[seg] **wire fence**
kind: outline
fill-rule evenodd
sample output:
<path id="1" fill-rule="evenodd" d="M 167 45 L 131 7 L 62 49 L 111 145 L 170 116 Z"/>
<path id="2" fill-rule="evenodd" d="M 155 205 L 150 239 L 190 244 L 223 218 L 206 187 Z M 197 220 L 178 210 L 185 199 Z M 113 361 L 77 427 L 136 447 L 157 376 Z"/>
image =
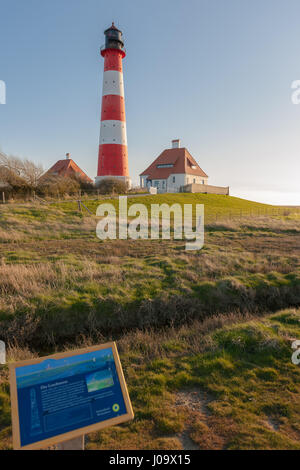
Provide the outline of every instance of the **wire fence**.
<path id="1" fill-rule="evenodd" d="M 87 189 L 75 191 L 69 191 L 66 193 L 61 193 L 58 191 L 54 193 L 49 194 L 45 194 L 39 191 L 31 190 L 24 190 L 23 192 L 12 194 L 10 194 L 5 191 L 1 191 L 0 187 L 0 203 L 8 203 L 12 204 L 21 203 L 32 202 L 36 200 L 42 199 L 49 202 L 66 201 L 73 199 L 77 200 L 83 198 L 101 198 L 105 197 L 109 198 L 114 197 L 119 195 L 113 192 L 113 193 L 106 195 L 101 193 L 99 189 Z M 129 191 L 127 195 L 149 194 L 143 190 L 139 190 L 137 187 L 136 189 Z"/>
<path id="2" fill-rule="evenodd" d="M 14 199 L 6 200 L 3 192 L 2 195 L 2 200 L 0 199 L 1 204 L 10 205 L 13 207 L 29 205 L 43 206 L 70 203 L 74 204 L 74 209 L 91 215 L 95 215 L 94 207 L 88 207 L 90 203 L 99 202 L 110 199 L 117 199 L 121 195 L 112 193 L 107 195 L 101 194 L 99 190 L 93 189 L 91 190 L 81 190 L 71 193 L 62 195 L 58 193 L 50 197 L 43 197 L 34 191 L 29 192 L 21 199 Z M 219 222 L 226 220 L 235 220 L 248 218 L 275 217 L 286 217 L 293 216 L 300 217 L 300 206 L 273 206 L 263 205 L 261 206 L 255 206 L 247 208 L 237 208 L 227 209 L 225 206 L 224 209 L 219 211 L 214 208 L 209 207 L 205 214 L 206 223 Z M 126 194 L 128 198 L 144 196 L 151 196 L 150 194 L 140 191 L 133 191 Z"/>

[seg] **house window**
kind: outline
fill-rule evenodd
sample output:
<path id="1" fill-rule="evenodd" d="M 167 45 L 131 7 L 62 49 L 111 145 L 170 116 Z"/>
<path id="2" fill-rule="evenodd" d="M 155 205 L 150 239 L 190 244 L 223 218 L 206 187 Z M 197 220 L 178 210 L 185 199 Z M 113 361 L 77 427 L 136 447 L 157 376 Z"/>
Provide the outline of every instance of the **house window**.
<path id="1" fill-rule="evenodd" d="M 196 183 L 196 179 L 194 177 L 193 179 L 193 183 L 195 184 Z"/>
<path id="2" fill-rule="evenodd" d="M 158 163 L 157 168 L 170 168 L 174 166 L 173 164 L 159 164 Z"/>
<path id="3" fill-rule="evenodd" d="M 202 184 L 205 184 L 205 182 L 206 181 L 202 180 Z"/>
<path id="4" fill-rule="evenodd" d="M 173 176 L 172 181 L 174 184 L 175 182 L 175 176 Z"/>
<path id="5" fill-rule="evenodd" d="M 163 180 L 162 183 L 162 187 L 165 188 L 165 180 Z"/>
<path id="6" fill-rule="evenodd" d="M 154 181 L 154 185 L 155 187 L 159 187 L 159 181 Z"/>

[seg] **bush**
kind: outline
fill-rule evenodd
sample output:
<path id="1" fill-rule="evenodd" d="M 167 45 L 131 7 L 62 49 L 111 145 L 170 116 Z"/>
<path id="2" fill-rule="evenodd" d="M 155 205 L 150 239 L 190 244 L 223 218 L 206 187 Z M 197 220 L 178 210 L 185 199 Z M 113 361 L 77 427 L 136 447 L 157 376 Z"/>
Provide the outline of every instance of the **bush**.
<path id="1" fill-rule="evenodd" d="M 45 177 L 42 177 L 39 181 L 37 189 L 39 195 L 44 196 L 53 196 L 71 194 L 79 191 L 80 187 L 80 183 L 73 178 L 58 176 L 49 176 L 45 175 Z"/>
<path id="2" fill-rule="evenodd" d="M 109 178 L 102 180 L 97 186 L 98 191 L 99 189 L 100 194 L 123 194 L 127 192 L 127 186 L 125 182 L 115 178 Z"/>
<path id="3" fill-rule="evenodd" d="M 11 170 L 3 166 L 0 166 L 0 180 L 3 184 L 3 188 L 2 190 L 5 194 L 6 199 L 18 196 L 23 197 L 30 194 L 31 187 L 27 183 L 24 178 L 20 177 Z"/>
<path id="4" fill-rule="evenodd" d="M 75 174 L 74 175 L 70 175 L 70 178 L 74 180 L 74 181 L 78 183 L 80 189 L 84 191 L 91 191 L 95 190 L 95 188 L 94 183 L 84 179 L 79 176 Z"/>

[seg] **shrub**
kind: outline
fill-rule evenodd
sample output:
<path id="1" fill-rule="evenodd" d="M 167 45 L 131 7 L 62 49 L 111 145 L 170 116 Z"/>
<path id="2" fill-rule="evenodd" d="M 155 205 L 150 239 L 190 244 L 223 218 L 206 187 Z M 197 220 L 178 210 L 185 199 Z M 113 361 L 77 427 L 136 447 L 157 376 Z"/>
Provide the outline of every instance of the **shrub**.
<path id="1" fill-rule="evenodd" d="M 84 191 L 91 191 L 95 189 L 94 183 L 83 178 L 78 175 L 74 174 L 75 175 L 70 175 L 70 179 L 72 179 L 77 183 L 78 183 L 80 189 Z"/>
<path id="2" fill-rule="evenodd" d="M 3 190 L 7 199 L 13 197 L 18 196 L 24 196 L 29 194 L 31 188 L 24 178 L 20 177 L 14 172 L 10 169 L 4 166 L 0 166 L 0 180 L 3 184 Z"/>
<path id="3" fill-rule="evenodd" d="M 69 194 L 77 192 L 80 188 L 80 183 L 73 178 L 58 176 L 49 176 L 45 175 L 45 177 L 42 177 L 39 181 L 37 189 L 38 193 L 43 196 L 53 196 Z"/>
<path id="4" fill-rule="evenodd" d="M 108 178 L 103 180 L 97 185 L 97 189 L 99 190 L 100 194 L 119 194 L 126 193 L 127 191 L 127 186 L 125 182 L 114 178 Z"/>

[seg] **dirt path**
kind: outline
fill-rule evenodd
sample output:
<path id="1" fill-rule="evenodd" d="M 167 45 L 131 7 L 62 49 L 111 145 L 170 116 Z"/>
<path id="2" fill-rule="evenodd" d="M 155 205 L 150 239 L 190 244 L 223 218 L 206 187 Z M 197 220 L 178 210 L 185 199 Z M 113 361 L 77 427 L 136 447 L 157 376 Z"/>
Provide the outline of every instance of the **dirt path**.
<path id="1" fill-rule="evenodd" d="M 200 413 L 204 422 L 211 415 L 208 404 L 214 399 L 206 393 L 198 389 L 189 389 L 184 391 L 179 392 L 176 394 L 175 407 L 180 407 L 184 409 L 187 414 Z M 180 433 L 179 432 L 176 436 L 181 443 L 184 450 L 200 450 L 200 446 L 194 442 L 190 435 L 191 431 L 191 426 L 187 425 L 185 429 Z"/>

